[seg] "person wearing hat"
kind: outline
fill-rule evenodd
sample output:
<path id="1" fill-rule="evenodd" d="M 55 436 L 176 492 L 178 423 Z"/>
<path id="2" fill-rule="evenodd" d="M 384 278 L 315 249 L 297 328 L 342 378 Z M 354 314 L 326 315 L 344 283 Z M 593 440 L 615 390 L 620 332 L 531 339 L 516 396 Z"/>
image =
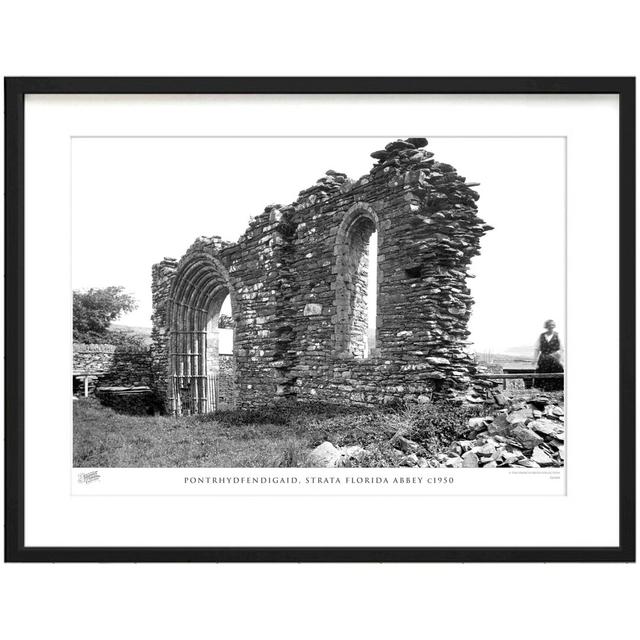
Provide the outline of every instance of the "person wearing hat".
<path id="1" fill-rule="evenodd" d="M 533 362 L 536 367 L 536 373 L 564 373 L 562 347 L 558 334 L 555 330 L 556 325 L 554 321 L 550 319 L 544 323 L 545 331 L 539 337 L 535 347 Z M 564 388 L 564 378 L 542 378 L 534 380 L 534 386 L 542 390 L 550 391 L 561 390 Z"/>

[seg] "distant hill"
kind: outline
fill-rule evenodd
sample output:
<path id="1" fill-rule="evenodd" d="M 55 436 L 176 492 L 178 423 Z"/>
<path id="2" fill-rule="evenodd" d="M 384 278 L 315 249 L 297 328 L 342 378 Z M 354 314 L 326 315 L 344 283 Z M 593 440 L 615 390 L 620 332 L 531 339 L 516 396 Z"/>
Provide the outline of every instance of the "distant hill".
<path id="1" fill-rule="evenodd" d="M 147 345 L 151 344 L 151 327 L 143 327 L 126 325 L 112 324 L 109 329 L 112 332 L 125 334 L 138 337 Z"/>
<path id="2" fill-rule="evenodd" d="M 503 354 L 506 355 L 518 356 L 528 358 L 532 357 L 534 346 L 533 344 L 529 345 L 525 345 L 507 348 L 503 350 Z"/>
<path id="3" fill-rule="evenodd" d="M 497 364 L 526 363 L 530 363 L 533 353 L 519 353 L 515 354 L 509 353 L 499 353 L 478 351 L 474 353 L 478 362 L 485 364 Z"/>

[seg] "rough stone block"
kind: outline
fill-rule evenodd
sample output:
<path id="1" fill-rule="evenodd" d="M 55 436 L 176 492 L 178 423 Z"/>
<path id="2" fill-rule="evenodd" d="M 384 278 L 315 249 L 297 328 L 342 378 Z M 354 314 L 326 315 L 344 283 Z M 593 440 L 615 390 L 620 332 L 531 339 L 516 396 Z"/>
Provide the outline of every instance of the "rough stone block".
<path id="1" fill-rule="evenodd" d="M 317 316 L 322 314 L 322 305 L 315 303 L 307 303 L 304 308 L 303 313 L 304 316 Z"/>

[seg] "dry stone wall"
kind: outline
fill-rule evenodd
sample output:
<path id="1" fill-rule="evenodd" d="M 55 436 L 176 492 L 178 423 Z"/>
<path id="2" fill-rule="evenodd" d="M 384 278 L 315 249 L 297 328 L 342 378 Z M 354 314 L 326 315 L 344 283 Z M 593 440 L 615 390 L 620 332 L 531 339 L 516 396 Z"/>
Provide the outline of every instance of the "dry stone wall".
<path id="1" fill-rule="evenodd" d="M 370 172 L 356 181 L 331 169 L 291 205 L 270 205 L 251 221 L 245 234 L 235 243 L 225 243 L 216 237 L 198 239 L 179 262 L 167 259 L 153 267 L 153 366 L 157 388 L 172 398 L 171 379 L 182 366 L 181 356 L 198 362 L 201 341 L 186 356 L 172 355 L 170 337 L 202 330 L 208 302 L 192 293 L 186 303 L 185 291 L 193 289 L 230 293 L 234 323 L 235 405 L 241 407 L 256 407 L 283 401 L 319 401 L 368 406 L 404 401 L 428 401 L 434 393 L 455 396 L 466 393 L 474 368 L 465 350 L 469 334 L 467 326 L 473 302 L 467 282 L 470 260 L 479 253 L 480 238 L 490 228 L 477 216 L 477 193 L 451 165 L 437 161 L 426 148 L 426 138 L 412 138 L 393 142 L 371 155 L 376 161 Z M 367 350 L 366 282 L 370 269 L 377 269 L 376 339 L 372 349 Z M 366 245 L 373 232 L 377 232 L 378 264 L 367 264 Z M 190 318 L 188 310 L 178 317 L 176 310 L 188 308 L 195 299 L 200 305 Z"/>
<path id="2" fill-rule="evenodd" d="M 151 355 L 149 349 L 128 348 L 106 344 L 93 344 L 73 343 L 73 367 L 74 373 L 96 376 L 101 386 L 148 386 L 152 384 Z"/>

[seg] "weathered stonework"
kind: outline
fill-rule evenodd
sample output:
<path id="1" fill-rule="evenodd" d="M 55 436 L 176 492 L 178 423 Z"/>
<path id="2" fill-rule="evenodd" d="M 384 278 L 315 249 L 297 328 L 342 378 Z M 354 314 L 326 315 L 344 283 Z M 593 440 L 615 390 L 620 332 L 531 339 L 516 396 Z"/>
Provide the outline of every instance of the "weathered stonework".
<path id="1" fill-rule="evenodd" d="M 235 397 L 235 379 L 234 360 L 232 355 L 225 354 L 219 356 L 219 371 L 216 403 L 216 407 L 220 409 L 228 409 L 232 408 Z"/>
<path id="2" fill-rule="evenodd" d="M 149 349 L 117 346 L 106 344 L 93 344 L 73 343 L 73 373 L 97 377 L 91 380 L 90 388 L 92 391 L 97 379 L 102 386 L 148 386 L 152 384 L 151 356 Z M 76 380 L 74 391 L 80 390 L 81 383 Z"/>
<path id="3" fill-rule="evenodd" d="M 154 389 L 158 398 L 165 398 L 168 386 L 168 342 L 169 332 L 167 323 L 170 291 L 177 268 L 177 260 L 166 258 L 161 262 L 152 266 L 152 303 L 153 307 L 151 341 L 151 369 Z"/>
<path id="4" fill-rule="evenodd" d="M 425 400 L 435 392 L 446 394 L 462 393 L 468 386 L 474 366 L 465 351 L 472 300 L 466 281 L 468 265 L 479 252 L 479 239 L 489 228 L 477 215 L 477 194 L 452 166 L 435 161 L 423 138 L 394 141 L 372 155 L 377 161 L 370 172 L 356 181 L 331 170 L 289 206 L 271 205 L 251 221 L 245 234 L 235 243 L 222 242 L 219 237 L 197 239 L 179 262 L 167 259 L 153 267 L 153 364 L 156 388 L 166 397 L 166 410 L 176 413 L 204 412 L 214 408 L 212 387 L 219 362 L 217 355 L 217 322 L 224 297 L 230 296 L 234 325 L 235 388 L 233 405 L 249 408 L 281 401 L 320 401 L 368 406 L 406 400 Z M 377 316 L 375 346 L 367 351 L 366 286 L 369 268 L 377 268 Z M 366 247 L 372 232 L 377 231 L 378 265 L 368 265 Z"/>

